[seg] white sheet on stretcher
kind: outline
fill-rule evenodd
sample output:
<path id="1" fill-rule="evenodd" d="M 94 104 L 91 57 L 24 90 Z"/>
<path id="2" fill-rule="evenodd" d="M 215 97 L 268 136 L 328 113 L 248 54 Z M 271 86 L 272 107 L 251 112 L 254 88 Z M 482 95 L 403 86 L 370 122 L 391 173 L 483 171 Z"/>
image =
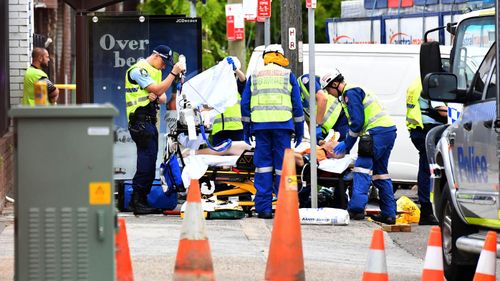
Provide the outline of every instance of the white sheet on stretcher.
<path id="1" fill-rule="evenodd" d="M 338 159 L 334 159 L 332 158 L 323 160 L 319 162 L 318 169 L 329 172 L 339 174 L 343 172 L 348 168 L 350 164 L 354 163 L 356 156 L 347 154 L 344 158 Z"/>
<path id="2" fill-rule="evenodd" d="M 202 177 L 207 171 L 209 166 L 236 166 L 237 159 L 241 156 L 228 156 L 208 155 L 201 154 L 197 155 L 191 155 L 185 158 L 184 159 L 185 166 L 183 170 L 182 175 L 183 182 L 187 187 L 189 184 L 191 179 L 198 179 Z"/>

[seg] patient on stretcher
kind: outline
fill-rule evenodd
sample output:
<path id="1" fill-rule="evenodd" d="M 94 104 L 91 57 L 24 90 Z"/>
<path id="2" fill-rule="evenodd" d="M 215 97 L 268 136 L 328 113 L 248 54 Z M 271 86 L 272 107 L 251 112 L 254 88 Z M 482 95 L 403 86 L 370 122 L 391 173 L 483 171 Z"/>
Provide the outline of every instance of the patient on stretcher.
<path id="1" fill-rule="evenodd" d="M 205 148 L 194 151 L 196 155 L 207 155 L 230 156 L 238 156 L 242 154 L 247 150 L 254 148 L 243 141 L 233 141 L 228 149 L 221 151 L 216 151 L 209 148 Z M 333 148 L 337 145 L 338 133 L 329 135 L 330 137 L 326 138 L 326 141 L 320 141 L 320 145 L 316 146 L 316 151 L 317 161 L 319 162 L 326 159 L 335 158 L 341 158 L 345 155 L 337 155 L 333 152 Z M 295 161 L 297 166 L 301 167 L 305 164 L 303 158 L 310 154 L 311 149 L 310 149 L 308 144 L 303 143 L 306 148 L 301 150 L 296 150 L 295 155 Z M 188 157 L 191 152 L 187 149 L 183 151 L 183 157 Z M 217 149 L 221 148 L 224 145 L 219 145 L 221 146 L 215 147 Z"/>

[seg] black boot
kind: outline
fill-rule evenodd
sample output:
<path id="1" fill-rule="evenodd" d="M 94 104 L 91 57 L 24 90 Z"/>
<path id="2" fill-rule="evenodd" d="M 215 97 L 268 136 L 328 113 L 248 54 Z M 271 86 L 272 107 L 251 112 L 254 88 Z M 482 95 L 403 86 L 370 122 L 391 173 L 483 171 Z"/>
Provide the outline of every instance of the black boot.
<path id="1" fill-rule="evenodd" d="M 432 204 L 430 203 L 421 203 L 421 211 L 420 216 L 419 225 L 437 225 L 439 224 L 437 220 L 433 214 Z"/>
<path id="2" fill-rule="evenodd" d="M 147 195 L 137 192 L 134 191 L 132 195 L 132 199 L 130 205 L 129 205 L 135 216 L 136 215 L 157 214 L 161 213 L 161 211 L 163 210 L 150 207 L 147 202 Z"/>

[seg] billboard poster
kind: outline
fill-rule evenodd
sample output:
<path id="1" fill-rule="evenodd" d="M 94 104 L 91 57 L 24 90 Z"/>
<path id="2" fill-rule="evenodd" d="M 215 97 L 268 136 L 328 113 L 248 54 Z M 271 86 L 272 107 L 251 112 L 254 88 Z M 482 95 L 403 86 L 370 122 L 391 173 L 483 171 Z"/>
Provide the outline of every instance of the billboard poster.
<path id="1" fill-rule="evenodd" d="M 388 44 L 398 44 L 409 45 L 414 44 L 418 45 L 424 42 L 423 36 L 426 30 L 440 26 L 440 15 L 436 14 L 432 15 L 428 15 L 424 17 L 418 16 L 395 18 L 385 18 L 385 35 L 386 37 L 385 42 Z M 438 32 L 429 33 L 428 39 L 431 41 L 440 41 Z"/>
<path id="2" fill-rule="evenodd" d="M 176 53 L 185 55 L 187 65 L 186 80 L 201 72 L 201 19 L 176 16 L 146 16 L 96 15 L 89 16 L 90 56 L 91 97 L 93 103 L 111 103 L 119 110 L 120 115 L 115 118 L 115 135 L 114 158 L 115 179 L 131 179 L 135 173 L 136 165 L 136 149 L 128 131 L 125 100 L 125 83 L 124 79 L 126 70 L 139 59 L 148 57 L 151 53 L 155 46 L 162 44 L 168 46 Z M 173 110 L 167 110 L 167 105 L 161 105 L 157 124 L 159 133 L 159 150 L 157 164 L 157 168 L 162 161 L 166 134 L 171 123 L 176 121 L 171 118 Z M 163 72 L 163 79 L 167 76 L 171 69 L 170 65 Z M 167 98 L 171 99 L 173 86 L 167 92 Z"/>
<path id="3" fill-rule="evenodd" d="M 364 18 L 356 20 L 340 20 L 327 22 L 327 26 L 329 41 L 330 43 L 343 44 L 377 44 L 381 43 L 381 17 L 376 17 L 374 18 Z"/>

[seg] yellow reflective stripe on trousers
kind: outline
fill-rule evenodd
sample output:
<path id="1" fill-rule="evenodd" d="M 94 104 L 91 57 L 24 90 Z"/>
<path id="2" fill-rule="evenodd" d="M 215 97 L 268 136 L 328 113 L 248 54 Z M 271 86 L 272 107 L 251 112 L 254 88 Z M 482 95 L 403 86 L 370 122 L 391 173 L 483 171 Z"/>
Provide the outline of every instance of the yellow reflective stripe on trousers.
<path id="1" fill-rule="evenodd" d="M 266 173 L 273 172 L 273 167 L 271 166 L 267 166 L 269 167 L 256 167 L 255 172 L 258 173 Z"/>
<path id="2" fill-rule="evenodd" d="M 354 167 L 352 171 L 355 172 L 366 174 L 371 174 L 371 170 L 369 169 L 364 168 L 360 167 Z"/>
<path id="3" fill-rule="evenodd" d="M 389 174 L 377 174 L 379 175 L 374 175 L 372 176 L 372 180 L 384 180 L 391 179 Z"/>

